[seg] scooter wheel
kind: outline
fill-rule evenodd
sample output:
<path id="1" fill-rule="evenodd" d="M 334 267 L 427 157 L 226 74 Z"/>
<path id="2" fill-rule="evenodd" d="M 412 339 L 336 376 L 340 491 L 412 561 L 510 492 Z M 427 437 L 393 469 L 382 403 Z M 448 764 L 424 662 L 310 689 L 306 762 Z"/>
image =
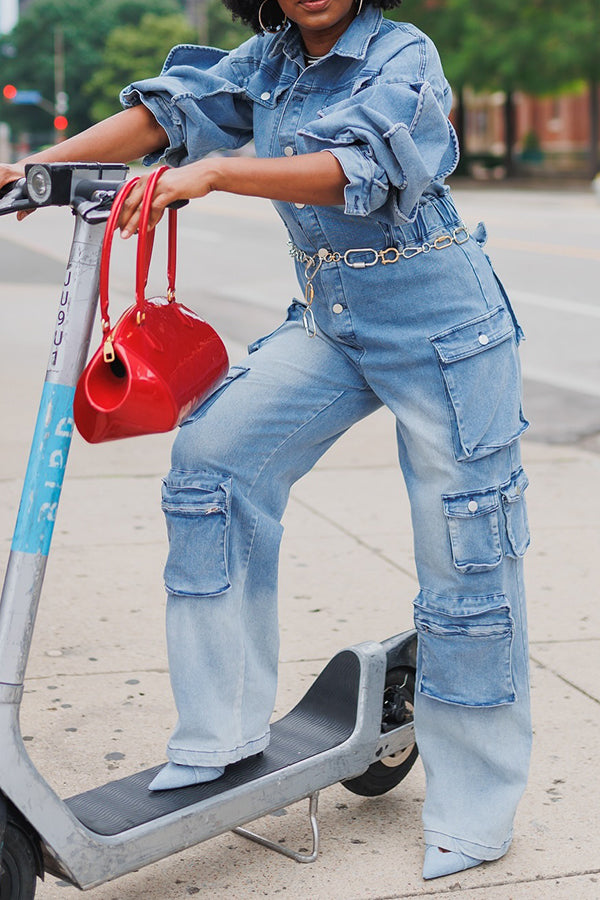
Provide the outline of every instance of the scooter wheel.
<path id="1" fill-rule="evenodd" d="M 35 850 L 28 836 L 17 826 L 12 823 L 8 822 L 5 832 L 0 865 L 0 900 L 33 900 L 36 889 L 36 878 L 37 872 Z"/>
<path id="2" fill-rule="evenodd" d="M 418 746 L 414 743 L 402 751 L 375 762 L 360 776 L 340 783 L 351 792 L 361 796 L 376 796 L 386 793 L 398 785 L 406 776 L 412 767 L 418 756 Z M 384 691 L 381 732 L 386 733 L 412 720 L 414 709 L 415 674 L 413 669 L 406 667 L 397 667 L 387 671 Z"/>

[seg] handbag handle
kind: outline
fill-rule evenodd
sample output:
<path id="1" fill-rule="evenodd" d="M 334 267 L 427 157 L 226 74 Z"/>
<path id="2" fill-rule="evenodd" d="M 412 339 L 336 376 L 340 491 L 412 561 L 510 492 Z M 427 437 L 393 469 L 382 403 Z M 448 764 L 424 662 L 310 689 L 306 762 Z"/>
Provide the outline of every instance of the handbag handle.
<path id="1" fill-rule="evenodd" d="M 109 298 L 108 294 L 110 257 L 113 238 L 124 203 L 133 188 L 139 180 L 138 176 L 125 183 L 118 192 L 113 202 L 106 226 L 103 241 L 101 255 L 99 292 L 100 298 L 101 324 L 105 342 L 108 338 L 111 328 L 109 313 Z"/>
<path id="2" fill-rule="evenodd" d="M 145 294 L 154 239 L 154 229 L 148 229 L 152 201 L 157 183 L 161 175 L 170 168 L 165 165 L 155 170 L 147 181 L 142 201 L 138 231 L 138 239 L 136 269 L 136 303 L 138 307 L 139 320 L 143 319 L 145 304 Z M 175 300 L 176 255 L 177 237 L 177 209 L 168 208 L 168 250 L 167 273 L 167 297 L 170 303 Z"/>
<path id="3" fill-rule="evenodd" d="M 114 233 L 125 201 L 140 178 L 136 177 L 126 183 L 119 191 L 113 203 L 106 226 L 102 248 L 100 270 L 100 297 L 101 323 L 103 334 L 103 352 L 105 363 L 114 362 L 115 355 L 110 335 L 111 327 L 109 312 L 109 280 L 110 258 Z M 169 167 L 163 166 L 153 172 L 147 182 L 142 201 L 138 231 L 138 241 L 136 261 L 136 304 L 138 308 L 138 325 L 143 321 L 145 309 L 145 293 L 154 239 L 154 229 L 148 231 L 148 225 L 152 200 L 157 180 Z M 170 302 L 175 299 L 175 291 L 177 223 L 177 211 L 169 208 L 168 213 L 169 232 L 168 237 L 168 258 L 167 271 L 168 287 L 167 296 Z"/>

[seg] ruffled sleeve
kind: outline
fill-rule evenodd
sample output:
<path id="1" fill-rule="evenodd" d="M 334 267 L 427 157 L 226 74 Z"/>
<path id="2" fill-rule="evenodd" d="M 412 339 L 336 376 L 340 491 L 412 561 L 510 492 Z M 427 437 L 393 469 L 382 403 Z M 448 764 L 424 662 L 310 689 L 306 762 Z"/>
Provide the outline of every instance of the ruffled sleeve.
<path id="1" fill-rule="evenodd" d="M 241 84 L 243 69 L 232 66 L 227 52 L 207 47 L 181 45 L 174 48 L 168 56 L 160 76 L 135 82 L 123 89 L 120 98 L 123 106 L 128 107 L 143 103 L 152 113 L 168 135 L 170 145 L 164 150 L 147 156 L 144 161 L 148 166 L 162 157 L 171 165 L 179 166 L 200 158 L 215 150 L 235 150 L 252 139 L 252 105 Z"/>
<path id="2" fill-rule="evenodd" d="M 319 117 L 301 130 L 306 152 L 329 150 L 339 161 L 348 180 L 345 190 L 345 212 L 351 215 L 366 216 L 377 210 L 381 217 L 396 224 L 413 221 L 417 213 L 419 199 L 432 183 L 441 181 L 453 171 L 457 164 L 459 155 L 457 138 L 448 116 L 451 103 L 450 91 L 440 70 L 438 77 L 428 80 L 416 81 L 396 80 L 384 74 L 346 99 L 322 111 Z"/>

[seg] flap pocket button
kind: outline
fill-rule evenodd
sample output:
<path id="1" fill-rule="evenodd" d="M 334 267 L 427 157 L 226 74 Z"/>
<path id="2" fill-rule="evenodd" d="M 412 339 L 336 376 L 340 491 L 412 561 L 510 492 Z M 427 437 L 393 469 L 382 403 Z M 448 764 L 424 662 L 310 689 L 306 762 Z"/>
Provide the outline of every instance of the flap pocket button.
<path id="1" fill-rule="evenodd" d="M 270 99 L 271 95 L 272 94 L 268 91 L 265 91 L 260 95 L 262 100 L 266 101 Z"/>
<path id="2" fill-rule="evenodd" d="M 489 337 L 485 334 L 480 334 L 478 338 L 479 343 L 483 346 L 485 346 L 489 344 Z"/>
<path id="3" fill-rule="evenodd" d="M 472 500 L 468 503 L 468 507 L 469 512 L 474 513 L 478 511 L 479 505 L 476 500 Z"/>

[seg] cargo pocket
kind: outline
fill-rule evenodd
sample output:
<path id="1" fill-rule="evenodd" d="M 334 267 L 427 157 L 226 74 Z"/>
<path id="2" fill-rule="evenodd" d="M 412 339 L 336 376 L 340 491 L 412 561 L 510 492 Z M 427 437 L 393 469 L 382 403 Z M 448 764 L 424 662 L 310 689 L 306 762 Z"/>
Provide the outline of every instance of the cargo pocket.
<path id="1" fill-rule="evenodd" d="M 231 477 L 198 473 L 172 472 L 163 482 L 162 495 L 162 507 L 165 514 L 169 541 L 169 550 L 164 575 L 166 588 L 170 593 L 187 596 L 209 596 L 221 593 L 230 587 L 227 562 L 227 548 L 230 514 Z"/>
<path id="2" fill-rule="evenodd" d="M 520 468 L 513 474 L 508 482 L 500 486 L 500 494 L 502 498 L 502 506 L 505 522 L 508 545 L 505 549 L 505 555 L 518 558 L 524 556 L 530 542 L 530 536 L 525 498 L 524 494 L 529 482 L 525 472 Z"/>
<path id="3" fill-rule="evenodd" d="M 513 442 L 528 426 L 521 409 L 521 377 L 513 322 L 509 313 L 504 307 L 497 307 L 484 315 L 433 336 L 429 339 L 435 349 L 443 376 L 452 419 L 455 457 L 458 461 L 483 457 Z"/>
<path id="4" fill-rule="evenodd" d="M 500 531 L 500 501 L 497 489 L 490 488 L 484 490 L 453 494 L 442 495 L 443 507 L 447 519 L 453 563 L 456 569 L 464 573 L 484 571 L 498 566 L 502 559 L 503 553 Z"/>
<path id="5" fill-rule="evenodd" d="M 511 652 L 514 625 L 506 598 L 503 594 L 458 599 L 444 598 L 423 589 L 415 600 L 415 624 L 418 632 L 419 680 L 417 688 L 420 692 L 441 701 L 471 707 L 489 707 L 513 703 L 516 698 L 512 675 Z"/>

